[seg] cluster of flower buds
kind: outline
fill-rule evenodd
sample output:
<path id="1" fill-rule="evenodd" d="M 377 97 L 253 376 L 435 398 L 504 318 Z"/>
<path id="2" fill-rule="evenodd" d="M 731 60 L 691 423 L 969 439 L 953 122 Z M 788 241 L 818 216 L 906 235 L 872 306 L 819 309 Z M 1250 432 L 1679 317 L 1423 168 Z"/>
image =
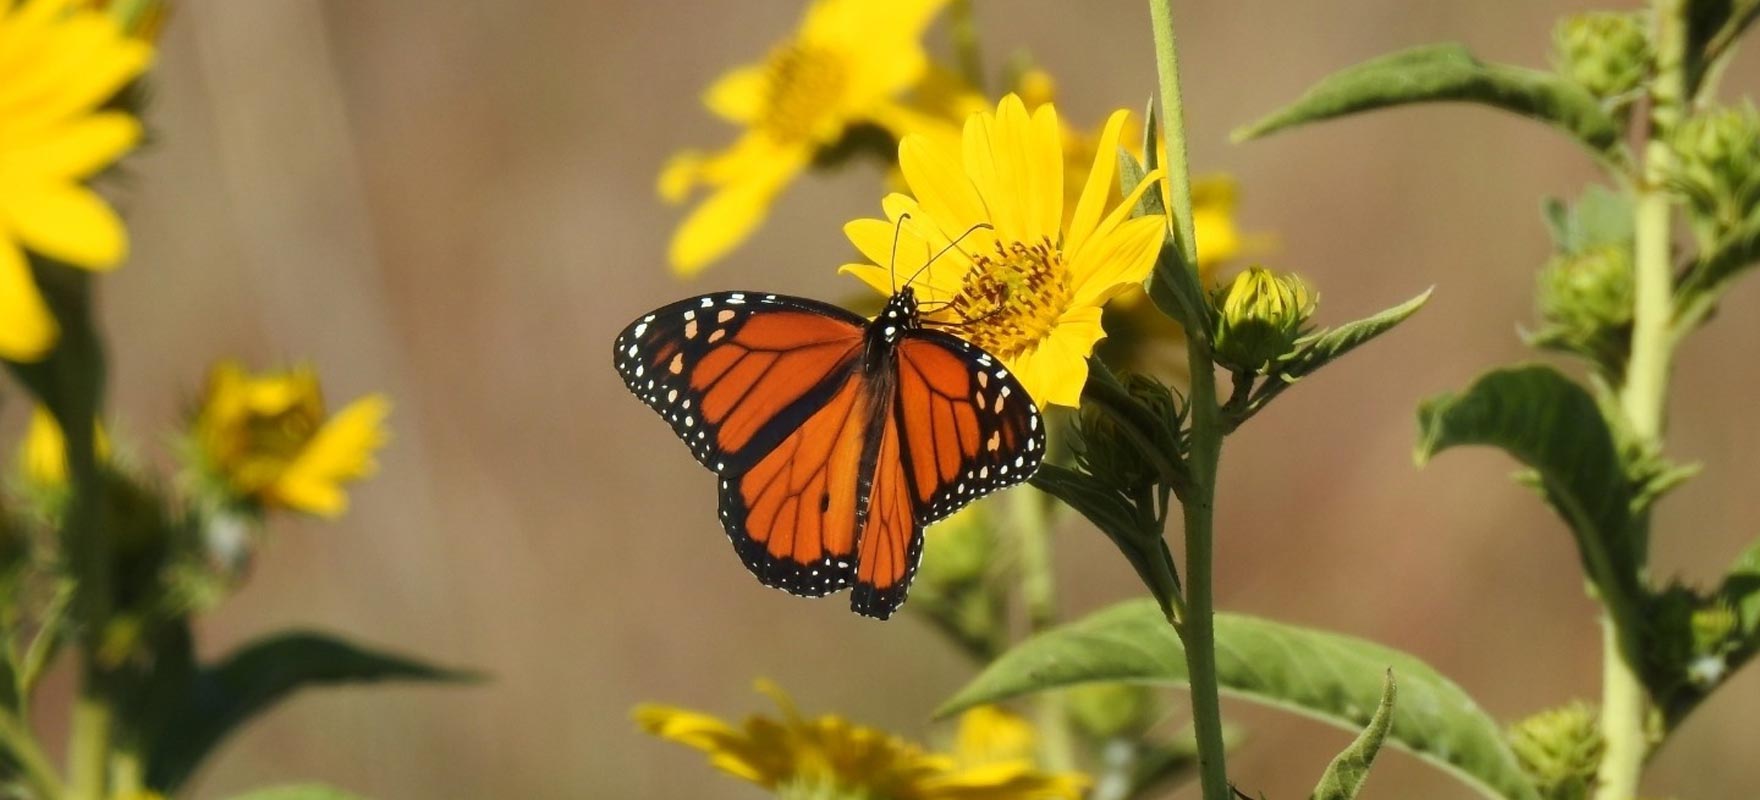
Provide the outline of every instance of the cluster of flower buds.
<path id="1" fill-rule="evenodd" d="M 1577 702 L 1563 707 L 1544 711 L 1520 721 L 1509 730 L 1509 742 L 1522 768 L 1533 781 L 1542 798 L 1588 798 L 1605 747 L 1597 725 L 1597 713 L 1584 703 Z"/>
<path id="2" fill-rule="evenodd" d="M 1760 212 L 1760 111 L 1750 102 L 1718 108 L 1695 115 L 1679 124 L 1671 139 L 1677 161 L 1669 182 L 1685 196 L 1704 234 L 1713 237 L 1719 236 Z"/>
<path id="3" fill-rule="evenodd" d="M 1583 355 L 1609 375 L 1619 375 L 1628 354 L 1634 294 L 1631 258 L 1628 245 L 1603 245 L 1572 253 L 1558 253 L 1539 273 L 1537 297 L 1543 327 L 1529 339 L 1536 346 Z"/>
<path id="4" fill-rule="evenodd" d="M 1554 65 L 1558 72 L 1600 99 L 1616 99 L 1629 96 L 1641 85 L 1653 57 L 1642 13 L 1592 12 L 1563 18 L 1554 31 Z"/>

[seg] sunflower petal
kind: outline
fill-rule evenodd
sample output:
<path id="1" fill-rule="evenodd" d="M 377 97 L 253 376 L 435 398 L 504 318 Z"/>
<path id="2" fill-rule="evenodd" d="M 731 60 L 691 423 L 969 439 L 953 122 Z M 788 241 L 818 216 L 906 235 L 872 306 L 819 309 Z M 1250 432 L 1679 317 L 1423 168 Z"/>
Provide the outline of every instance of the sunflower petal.
<path id="1" fill-rule="evenodd" d="M 116 267 L 127 255 L 127 241 L 124 226 L 113 210 L 95 193 L 80 185 L 59 181 L 14 181 L 0 199 L 0 209 L 20 242 L 30 249 L 52 258 L 85 268 L 100 270 Z"/>
<path id="2" fill-rule="evenodd" d="M 1071 266 L 1075 305 L 1099 305 L 1130 286 L 1142 283 L 1152 270 L 1166 234 L 1165 221 L 1160 217 L 1139 217 L 1122 223 L 1102 237 L 1087 243 L 1082 251 L 1074 255 Z"/>
<path id="3" fill-rule="evenodd" d="M 18 362 L 34 362 L 46 354 L 58 338 L 58 325 L 37 289 L 24 254 L 9 240 L 0 235 L 0 359 Z"/>
<path id="4" fill-rule="evenodd" d="M 1065 252 L 1078 252 L 1094 231 L 1105 211 L 1105 206 L 1115 181 L 1116 159 L 1118 143 L 1123 127 L 1129 116 L 1129 111 L 1120 110 L 1113 113 L 1107 120 L 1097 146 L 1095 161 L 1078 201 L 1064 243 Z"/>
<path id="5" fill-rule="evenodd" d="M 762 113 L 767 88 L 766 69 L 761 65 L 746 65 L 729 71 L 716 80 L 704 93 L 703 101 L 712 112 L 731 122 L 744 125 L 753 123 Z"/>

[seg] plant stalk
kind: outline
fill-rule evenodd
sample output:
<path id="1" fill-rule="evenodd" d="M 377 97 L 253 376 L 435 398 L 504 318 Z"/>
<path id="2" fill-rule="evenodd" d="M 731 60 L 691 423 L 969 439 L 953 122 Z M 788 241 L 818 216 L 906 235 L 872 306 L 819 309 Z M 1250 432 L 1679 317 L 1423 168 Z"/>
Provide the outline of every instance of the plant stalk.
<path id="1" fill-rule="evenodd" d="M 1223 429 L 1216 391 L 1214 360 L 1203 331 L 1189 331 L 1186 338 L 1191 377 L 1189 397 L 1190 417 L 1188 465 L 1191 485 L 1182 500 L 1186 554 L 1185 608 L 1183 618 L 1175 624 L 1185 647 L 1203 800 L 1232 800 L 1233 792 L 1228 783 L 1215 656 L 1213 585 L 1213 508 Z M 1158 72 L 1173 228 L 1188 268 L 1196 271 L 1197 251 L 1193 228 L 1189 170 L 1173 20 L 1169 0 L 1149 0 Z"/>
<path id="2" fill-rule="evenodd" d="M 1629 429 L 1650 449 L 1661 450 L 1672 352 L 1674 346 L 1672 269 L 1670 261 L 1671 206 L 1665 183 L 1674 157 L 1666 140 L 1684 110 L 1686 29 L 1684 0 L 1654 0 L 1652 7 L 1652 38 L 1656 53 L 1656 72 L 1650 91 L 1650 118 L 1643 150 L 1642 175 L 1635 185 L 1634 252 L 1634 308 L 1631 353 L 1619 398 Z M 1604 620 L 1604 674 L 1600 726 L 1605 748 L 1598 772 L 1594 800 L 1632 800 L 1637 796 L 1643 764 L 1650 747 L 1646 727 L 1649 697 L 1635 665 L 1625 655 L 1614 620 Z M 1633 537 L 1640 583 L 1648 549 L 1649 515 L 1634 521 Z"/>

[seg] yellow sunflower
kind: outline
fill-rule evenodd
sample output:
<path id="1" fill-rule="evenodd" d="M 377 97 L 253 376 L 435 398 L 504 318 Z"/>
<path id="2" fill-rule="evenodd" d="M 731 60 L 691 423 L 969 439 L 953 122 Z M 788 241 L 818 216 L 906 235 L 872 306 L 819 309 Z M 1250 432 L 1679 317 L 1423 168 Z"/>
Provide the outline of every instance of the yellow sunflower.
<path id="1" fill-rule="evenodd" d="M 219 486 L 232 499 L 262 508 L 287 508 L 334 519 L 348 507 L 344 485 L 372 474 L 377 468 L 372 454 L 389 439 L 383 423 L 390 410 L 390 401 L 378 393 L 358 399 L 333 415 L 328 415 L 316 375 L 308 368 L 252 375 L 231 361 L 215 366 L 205 398 L 194 423 L 194 443 L 201 470 L 209 484 Z"/>
<path id="2" fill-rule="evenodd" d="M 45 488 L 65 485 L 68 479 L 65 439 L 60 426 L 53 414 L 45 407 L 39 405 L 34 409 L 26 436 L 19 455 L 21 472 L 32 485 Z M 102 423 L 96 425 L 94 445 L 99 462 L 108 460 L 111 450 L 110 439 Z"/>
<path id="3" fill-rule="evenodd" d="M 746 130 L 731 147 L 712 155 L 691 151 L 674 156 L 661 173 L 658 190 L 667 201 L 682 202 L 699 186 L 711 193 L 675 230 L 668 255 L 675 272 L 691 276 L 744 241 L 764 219 L 777 194 L 810 163 L 820 150 L 838 142 L 854 126 L 874 123 L 899 136 L 923 117 L 901 107 L 896 98 L 921 78 L 928 64 L 920 36 L 947 0 L 818 0 L 810 6 L 795 35 L 775 47 L 764 62 L 737 68 L 723 76 L 706 91 L 704 103 L 716 114 Z"/>
<path id="4" fill-rule="evenodd" d="M 852 723 L 834 714 L 805 719 L 781 689 L 762 681 L 758 689 L 772 697 L 783 711 L 780 719 L 755 714 L 738 727 L 702 713 L 661 705 L 643 705 L 634 710 L 635 719 L 644 732 L 706 752 L 716 768 L 762 787 L 787 800 L 882 798 L 889 800 L 1078 800 L 1088 780 L 1079 774 L 1041 772 L 1018 745 L 1031 742 L 1031 729 L 1023 720 L 991 708 L 962 715 L 955 755 L 936 754 L 886 732 Z"/>
<path id="5" fill-rule="evenodd" d="M 114 163 L 140 140 L 141 125 L 127 113 L 99 109 L 146 69 L 153 55 L 150 45 L 127 36 L 107 14 L 79 7 L 71 0 L 26 0 L 0 3 L 0 359 L 34 361 L 46 354 L 58 338 L 58 326 L 35 284 L 25 250 L 80 268 L 102 270 L 117 266 L 127 254 L 126 232 L 113 210 L 82 182 Z"/>
<path id="6" fill-rule="evenodd" d="M 857 219 L 844 227 L 849 239 L 873 264 L 847 264 L 842 269 L 883 293 L 908 283 L 914 286 L 928 322 L 945 326 L 1008 364 L 1037 402 L 1077 407 L 1087 374 L 1086 359 L 1102 336 L 1101 307 L 1112 297 L 1144 281 L 1152 268 L 1166 231 L 1162 217 L 1129 217 L 1138 196 L 1161 178 L 1153 172 L 1129 196 L 1115 201 L 1116 147 L 1129 112 L 1117 110 L 1105 124 L 1086 182 L 1072 212 L 1065 215 L 1063 135 L 1054 106 L 1047 102 L 1030 114 L 1019 97 L 1011 94 L 1002 99 L 995 113 L 982 112 L 967 119 L 959 150 L 928 136 L 908 135 L 900 143 L 900 164 L 914 198 L 895 193 L 882 201 L 887 219 Z M 898 233 L 897 264 L 891 262 L 895 229 Z"/>

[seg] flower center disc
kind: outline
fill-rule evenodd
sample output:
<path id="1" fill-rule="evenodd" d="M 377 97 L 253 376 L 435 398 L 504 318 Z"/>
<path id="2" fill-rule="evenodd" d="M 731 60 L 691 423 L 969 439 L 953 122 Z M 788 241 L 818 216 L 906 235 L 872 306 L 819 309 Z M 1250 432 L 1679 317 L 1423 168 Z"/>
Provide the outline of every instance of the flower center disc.
<path id="1" fill-rule="evenodd" d="M 997 243 L 994 252 L 975 256 L 973 269 L 966 275 L 959 293 L 950 302 L 949 307 L 965 325 L 965 338 L 996 357 L 1010 359 L 1038 345 L 1053 329 L 1071 297 L 1060 252 L 1044 239 L 1038 244 L 1030 245 L 1021 242 Z"/>

